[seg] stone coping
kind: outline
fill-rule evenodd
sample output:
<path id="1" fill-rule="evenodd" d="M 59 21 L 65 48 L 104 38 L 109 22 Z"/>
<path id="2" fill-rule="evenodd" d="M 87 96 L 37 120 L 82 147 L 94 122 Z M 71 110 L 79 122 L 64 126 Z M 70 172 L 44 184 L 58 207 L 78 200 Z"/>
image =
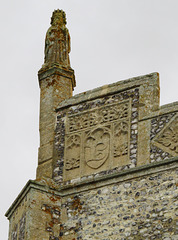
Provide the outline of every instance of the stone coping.
<path id="1" fill-rule="evenodd" d="M 137 178 L 143 176 L 152 174 L 156 174 L 156 173 L 176 168 L 178 161 L 178 156 L 171 158 L 163 161 L 151 163 L 149 164 L 137 167 L 127 170 L 125 170 L 121 172 L 110 174 L 98 177 L 91 177 L 84 180 L 77 181 L 70 185 L 61 185 L 57 190 L 56 186 L 55 188 L 50 187 L 49 185 L 45 185 L 35 180 L 29 180 L 11 206 L 4 215 L 9 219 L 15 210 L 23 199 L 31 189 L 34 189 L 43 192 L 61 197 L 81 192 L 86 191 L 100 187 L 113 184 L 124 181 L 128 181 L 134 178 Z"/>
<path id="2" fill-rule="evenodd" d="M 62 108 L 64 108 L 81 103 L 87 101 L 92 100 L 97 98 L 102 97 L 106 95 L 111 95 L 117 92 L 119 92 L 137 87 L 146 83 L 149 85 L 157 85 L 155 86 L 159 87 L 159 73 L 155 72 L 149 74 L 131 78 L 107 85 L 105 85 L 101 87 L 95 88 L 95 89 L 80 93 L 72 97 L 61 102 L 56 109 L 56 111 L 57 111 Z"/>
<path id="3" fill-rule="evenodd" d="M 158 116 L 167 114 L 175 112 L 178 112 L 178 101 L 174 102 L 169 104 L 167 104 L 160 106 L 160 107 L 158 111 L 154 111 L 149 114 L 149 116 L 144 117 L 141 119 L 139 120 L 141 121 L 150 119 Z"/>

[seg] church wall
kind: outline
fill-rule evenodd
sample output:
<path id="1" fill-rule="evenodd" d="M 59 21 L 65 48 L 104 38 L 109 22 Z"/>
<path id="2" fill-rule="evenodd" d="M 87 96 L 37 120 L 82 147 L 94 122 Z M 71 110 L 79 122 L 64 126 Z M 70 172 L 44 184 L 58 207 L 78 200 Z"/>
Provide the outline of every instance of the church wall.
<path id="1" fill-rule="evenodd" d="M 26 223 L 27 214 L 28 204 L 27 197 L 25 197 L 20 203 L 18 207 L 13 213 L 9 220 L 9 238 L 7 239 L 12 240 L 21 240 L 25 239 L 26 235 L 25 231 Z"/>
<path id="2" fill-rule="evenodd" d="M 92 239 L 113 240 L 119 239 L 117 240 L 148 239 L 146 240 L 155 239 L 176 240 L 178 235 L 176 233 L 176 221 L 178 214 L 176 210 L 176 199 L 178 193 L 176 189 L 176 169 L 171 169 L 157 173 L 145 175 L 139 177 L 135 176 L 130 178 L 129 180 L 121 181 L 101 187 L 97 187 L 87 191 L 87 190 L 68 196 L 63 200 L 63 204 L 65 207 L 67 216 L 66 221 L 63 221 L 63 231 L 59 234 L 64 237 L 60 239 L 77 239 L 88 240 Z"/>
<path id="3" fill-rule="evenodd" d="M 165 163 L 178 156 L 178 103 L 159 107 L 159 78 L 157 73 L 148 75 L 106 86 L 78 95 L 61 103 L 57 110 L 56 133 L 55 138 L 56 162 L 54 166 L 53 179 L 58 185 L 69 189 L 75 187 L 75 193 L 63 198 L 63 207 L 66 212 L 66 219 L 62 220 L 64 230 L 60 233 L 64 239 L 145 239 L 176 239 L 175 225 L 177 216 L 176 209 L 176 170 L 169 164 L 164 168 L 160 168 L 159 164 Z M 102 187 L 98 184 L 98 179 L 106 178 Z M 82 189 L 75 186 L 85 184 Z M 142 174 L 136 174 L 140 167 Z M 153 171 L 147 170 L 153 165 Z M 124 174 L 124 179 L 117 176 Z M 117 182 L 112 181 L 116 176 Z M 92 182 L 93 187 L 89 188 Z"/>
<path id="4" fill-rule="evenodd" d="M 56 234 L 56 230 L 59 234 L 59 227 L 61 210 L 61 198 L 56 190 L 48 187 L 43 184 L 40 184 L 34 181 L 29 181 L 26 185 L 13 204 L 6 214 L 9 220 L 9 240 L 34 240 L 41 239 L 45 240 L 49 239 L 52 234 Z"/>
<path id="5" fill-rule="evenodd" d="M 9 240 L 23 239 L 32 240 L 42 239 L 45 240 L 89 240 L 93 239 L 111 240 L 154 239 L 176 240 L 177 236 L 176 229 L 176 220 L 178 215 L 177 208 L 177 198 L 178 194 L 177 187 L 177 173 L 176 169 L 177 157 L 160 162 L 153 163 L 133 169 L 129 169 L 122 172 L 99 177 L 94 180 L 85 180 L 82 182 L 71 185 L 64 185 L 59 187 L 43 180 L 43 182 L 30 181 L 26 186 L 7 214 L 10 220 L 10 233 Z"/>
<path id="6" fill-rule="evenodd" d="M 53 169 L 53 179 L 46 178 L 45 175 L 34 181 L 29 181 L 6 214 L 10 221 L 9 234 L 9 240 L 35 240 L 39 239 L 48 240 L 89 240 L 94 239 L 111 240 L 157 239 L 174 240 L 178 237 L 175 228 L 178 214 L 176 209 L 177 187 L 177 174 L 176 170 L 178 154 L 178 103 L 173 103 L 159 108 L 159 79 L 157 73 L 146 75 L 109 85 L 80 94 L 66 100 L 59 104 L 56 111 L 56 125 L 54 134 L 53 163 L 49 170 Z"/>

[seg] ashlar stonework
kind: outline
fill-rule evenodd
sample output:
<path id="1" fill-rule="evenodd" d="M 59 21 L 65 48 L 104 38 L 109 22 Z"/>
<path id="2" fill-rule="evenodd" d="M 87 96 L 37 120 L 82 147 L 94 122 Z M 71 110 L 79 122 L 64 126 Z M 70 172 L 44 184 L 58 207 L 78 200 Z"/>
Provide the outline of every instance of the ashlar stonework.
<path id="1" fill-rule="evenodd" d="M 51 25 L 46 35 L 45 46 L 45 62 L 38 74 L 40 89 L 40 145 L 36 180 L 29 180 L 6 214 L 9 221 L 9 240 L 121 240 L 151 240 L 155 239 L 178 240 L 178 233 L 175 228 L 178 216 L 177 207 L 177 195 L 178 125 L 178 102 L 163 106 L 159 106 L 159 73 L 154 73 L 137 77 L 107 85 L 73 96 L 72 92 L 75 86 L 75 77 L 69 61 L 70 43 L 70 37 L 66 25 L 65 13 L 61 10 L 55 10 L 52 16 Z"/>

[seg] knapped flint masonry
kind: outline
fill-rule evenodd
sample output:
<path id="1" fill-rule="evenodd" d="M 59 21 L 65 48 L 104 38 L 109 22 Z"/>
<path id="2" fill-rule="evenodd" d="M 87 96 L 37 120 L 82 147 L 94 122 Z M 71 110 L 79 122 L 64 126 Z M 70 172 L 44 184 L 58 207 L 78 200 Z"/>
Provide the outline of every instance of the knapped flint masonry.
<path id="1" fill-rule="evenodd" d="M 51 26 L 47 31 L 45 43 L 45 61 L 38 74 L 40 87 L 40 146 L 36 180 L 29 180 L 7 212 L 6 215 L 9 220 L 9 240 L 80 240 L 103 239 L 101 240 L 169 239 L 176 240 L 178 236 L 176 232 L 176 221 L 178 214 L 176 210 L 176 200 L 178 192 L 176 187 L 178 151 L 178 102 L 159 107 L 159 76 L 157 72 L 108 85 L 79 94 L 72 97 L 72 92 L 75 85 L 75 77 L 69 61 L 70 43 L 70 36 L 66 24 L 66 16 L 62 10 L 54 10 L 51 20 Z"/>

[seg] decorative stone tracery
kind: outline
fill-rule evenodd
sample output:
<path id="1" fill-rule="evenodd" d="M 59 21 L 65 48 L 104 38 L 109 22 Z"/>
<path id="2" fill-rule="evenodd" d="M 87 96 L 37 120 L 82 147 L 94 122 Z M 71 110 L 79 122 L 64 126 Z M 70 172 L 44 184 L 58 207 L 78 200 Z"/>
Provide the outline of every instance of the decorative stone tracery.
<path id="1" fill-rule="evenodd" d="M 128 122 L 124 121 L 115 125 L 114 132 L 114 158 L 121 157 L 119 156 L 127 155 L 128 153 L 128 137 L 129 129 Z"/>
<path id="2" fill-rule="evenodd" d="M 129 109 L 129 103 L 127 102 L 119 104 L 117 104 L 103 107 L 103 108 L 96 109 L 92 111 L 87 112 L 80 114 L 73 115 L 69 116 L 68 121 L 69 121 L 68 126 L 68 132 L 78 131 L 83 129 L 95 126 L 99 124 L 103 124 L 107 122 L 114 121 L 120 119 L 122 119 L 128 117 Z"/>
<path id="3" fill-rule="evenodd" d="M 58 115 L 56 132 L 55 143 L 59 159 L 56 163 L 56 167 L 54 169 L 54 178 L 56 182 L 67 181 L 69 184 L 72 179 L 82 178 L 88 175 L 95 174 L 100 175 L 118 171 L 136 166 L 137 158 L 138 121 L 139 89 L 135 88 L 112 95 L 100 98 L 74 105 L 61 109 Z M 73 140 L 72 141 L 73 136 L 80 136 L 80 144 L 72 144 Z M 100 137 L 100 142 L 96 136 L 96 135 L 103 132 L 105 137 Z M 90 141 L 96 143 L 91 147 Z M 110 145 L 105 148 L 106 142 Z"/>
<path id="4" fill-rule="evenodd" d="M 178 117 L 177 115 L 173 117 L 172 118 L 165 126 L 155 137 L 152 142 L 153 144 L 154 145 L 159 148 L 165 152 L 166 152 L 172 155 L 173 156 L 177 156 L 178 152 Z"/>
<path id="5" fill-rule="evenodd" d="M 67 171 L 72 169 L 79 168 L 80 166 L 80 144 L 81 142 L 80 135 L 75 134 L 68 137 L 68 138 L 66 142 L 66 158 L 65 167 Z"/>
<path id="6" fill-rule="evenodd" d="M 129 99 L 115 103 L 109 104 L 89 110 L 74 114 L 72 113 L 66 115 L 65 150 L 64 158 L 64 162 L 65 176 L 70 178 L 74 172 L 75 177 L 81 174 L 86 174 L 100 169 L 111 168 L 121 166 L 125 164 L 129 164 L 129 155 L 130 129 L 131 109 L 131 103 Z"/>

